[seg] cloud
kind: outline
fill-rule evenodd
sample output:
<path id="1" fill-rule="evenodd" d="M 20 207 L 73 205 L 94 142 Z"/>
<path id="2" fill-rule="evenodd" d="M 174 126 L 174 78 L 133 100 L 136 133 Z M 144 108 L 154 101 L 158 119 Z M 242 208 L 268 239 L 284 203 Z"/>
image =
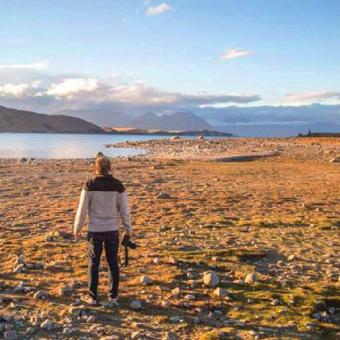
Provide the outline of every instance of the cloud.
<path id="1" fill-rule="evenodd" d="M 148 85 L 140 81 L 124 80 L 118 77 L 99 79 L 82 74 L 51 74 L 42 70 L 23 69 L 19 72 L 15 69 L 0 69 L 0 105 L 38 112 L 51 113 L 66 110 L 87 110 L 111 112 L 117 112 L 136 116 L 148 112 L 162 113 L 185 112 L 193 112 L 208 120 L 214 126 L 228 126 L 232 124 L 256 124 L 260 123 L 297 124 L 319 122 L 340 122 L 340 105 L 329 105 L 315 104 L 311 105 L 269 106 L 255 106 L 250 104 L 258 104 L 262 97 L 256 94 L 212 93 L 201 92 L 197 93 L 184 93 L 176 91 L 169 91 Z M 287 95 L 291 99 L 301 101 L 301 97 L 310 100 L 317 100 L 331 98 L 339 98 L 340 93 L 336 91 L 327 91 L 315 93 L 293 94 Z M 228 104 L 226 108 L 224 104 Z"/>
<path id="2" fill-rule="evenodd" d="M 261 100 L 258 95 L 204 93 L 184 93 L 164 90 L 145 84 L 141 81 L 133 82 L 116 78 L 103 80 L 93 78 L 79 74 L 57 74 L 53 75 L 46 72 L 28 69 L 24 69 L 20 72 L 14 69 L 0 70 L 0 105 L 6 105 L 11 107 L 43 112 L 52 112 L 70 108 L 77 109 L 93 108 L 104 105 L 111 108 L 115 108 L 123 112 L 132 111 L 145 113 L 149 111 L 162 112 L 185 110 L 194 110 L 199 107 L 223 103 L 247 104 Z"/>
<path id="3" fill-rule="evenodd" d="M 71 78 L 65 79 L 59 83 L 52 83 L 51 86 L 44 92 L 36 94 L 40 96 L 45 95 L 54 96 L 58 98 L 60 97 L 73 98 L 71 97 L 80 92 L 93 92 L 99 87 L 97 79 L 91 78 L 86 79 L 82 78 Z"/>
<path id="4" fill-rule="evenodd" d="M 331 99 L 340 99 L 340 92 L 332 91 L 323 91 L 321 92 L 317 92 L 297 93 L 291 93 L 286 95 L 285 100 L 287 102 L 292 102 L 290 103 L 299 102 L 319 102 Z"/>
<path id="5" fill-rule="evenodd" d="M 19 97 L 23 95 L 29 87 L 29 85 L 27 84 L 6 84 L 1 86 L 0 87 L 0 97 L 4 97 L 8 96 L 13 97 Z"/>
<path id="6" fill-rule="evenodd" d="M 36 62 L 38 63 L 24 64 L 0 64 L 0 69 L 16 69 L 14 70 L 22 69 L 41 70 L 47 68 L 47 63 L 41 62 Z"/>
<path id="7" fill-rule="evenodd" d="M 221 56 L 221 60 L 228 60 L 243 57 L 247 56 L 253 53 L 249 50 L 245 50 L 236 48 L 233 48 L 228 50 Z"/>
<path id="8" fill-rule="evenodd" d="M 149 16 L 157 16 L 164 13 L 172 10 L 172 8 L 169 4 L 165 3 L 161 3 L 160 5 L 154 6 L 150 6 L 146 11 L 146 15 Z"/>
<path id="9" fill-rule="evenodd" d="M 112 88 L 111 100 L 115 101 L 128 103 L 136 105 L 158 105 L 182 107 L 193 107 L 217 103 L 247 103 L 256 101 L 260 99 L 258 95 L 246 95 L 212 94 L 207 93 L 187 94 L 166 91 L 162 91 L 153 87 L 147 86 L 142 83 L 138 83 L 130 85 Z"/>

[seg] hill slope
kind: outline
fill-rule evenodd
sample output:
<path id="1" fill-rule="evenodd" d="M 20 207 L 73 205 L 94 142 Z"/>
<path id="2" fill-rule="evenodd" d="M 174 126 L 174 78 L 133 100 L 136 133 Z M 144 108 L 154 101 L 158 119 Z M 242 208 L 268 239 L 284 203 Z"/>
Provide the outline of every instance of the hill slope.
<path id="1" fill-rule="evenodd" d="M 94 124 L 88 122 L 79 118 L 72 117 L 61 115 L 54 115 L 40 114 L 32 112 L 13 109 L 0 106 L 0 132 L 11 132 L 58 133 L 103 133 L 103 129 Z"/>
<path id="2" fill-rule="evenodd" d="M 195 115 L 191 113 L 176 113 L 169 115 L 161 115 L 159 116 L 152 113 L 148 113 L 131 120 L 128 124 L 129 127 L 145 129 L 173 130 L 179 131 L 188 130 L 194 131 L 195 130 L 207 130 L 212 129 L 212 126 L 202 118 Z"/>

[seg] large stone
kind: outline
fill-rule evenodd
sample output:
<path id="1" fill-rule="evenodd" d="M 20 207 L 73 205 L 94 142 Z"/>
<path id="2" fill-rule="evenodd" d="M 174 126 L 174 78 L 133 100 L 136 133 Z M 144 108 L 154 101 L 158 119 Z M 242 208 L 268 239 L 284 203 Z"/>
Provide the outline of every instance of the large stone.
<path id="1" fill-rule="evenodd" d="M 205 272 L 203 275 L 203 282 L 205 286 L 211 287 L 215 287 L 219 284 L 220 280 L 218 276 L 215 272 Z"/>
<path id="2" fill-rule="evenodd" d="M 140 310 L 142 307 L 142 305 L 140 301 L 139 300 L 135 300 L 131 302 L 130 307 L 131 309 L 136 310 Z"/>

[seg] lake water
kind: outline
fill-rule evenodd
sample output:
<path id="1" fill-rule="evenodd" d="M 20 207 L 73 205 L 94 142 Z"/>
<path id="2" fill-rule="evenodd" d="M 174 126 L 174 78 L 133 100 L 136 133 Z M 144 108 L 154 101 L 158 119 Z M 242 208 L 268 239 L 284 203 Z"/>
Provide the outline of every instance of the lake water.
<path id="1" fill-rule="evenodd" d="M 165 136 L 127 135 L 113 135 L 79 134 L 61 134 L 17 133 L 0 133 L 0 158 L 19 158 L 23 157 L 30 158 L 39 158 L 58 159 L 65 158 L 69 159 L 76 158 L 88 158 L 93 157 L 99 151 L 103 152 L 105 155 L 113 157 L 120 156 L 130 156 L 142 153 L 142 150 L 130 148 L 106 148 L 105 145 L 116 142 L 129 141 L 138 141 L 152 139 L 165 138 Z"/>

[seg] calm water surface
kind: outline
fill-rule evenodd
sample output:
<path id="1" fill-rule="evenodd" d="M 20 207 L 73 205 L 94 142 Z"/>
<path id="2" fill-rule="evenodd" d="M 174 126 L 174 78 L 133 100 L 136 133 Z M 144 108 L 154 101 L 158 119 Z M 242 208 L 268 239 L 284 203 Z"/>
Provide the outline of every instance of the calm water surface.
<path id="1" fill-rule="evenodd" d="M 142 150 L 130 148 L 106 148 L 105 145 L 110 143 L 126 141 L 138 141 L 152 139 L 165 138 L 165 136 L 126 135 L 109 135 L 75 134 L 66 134 L 12 133 L 0 133 L 0 158 L 19 158 L 24 157 L 58 159 L 65 158 L 69 159 L 74 158 L 86 158 L 93 157 L 98 151 L 102 151 L 107 155 L 112 157 L 119 156 L 130 156 L 142 153 Z"/>

